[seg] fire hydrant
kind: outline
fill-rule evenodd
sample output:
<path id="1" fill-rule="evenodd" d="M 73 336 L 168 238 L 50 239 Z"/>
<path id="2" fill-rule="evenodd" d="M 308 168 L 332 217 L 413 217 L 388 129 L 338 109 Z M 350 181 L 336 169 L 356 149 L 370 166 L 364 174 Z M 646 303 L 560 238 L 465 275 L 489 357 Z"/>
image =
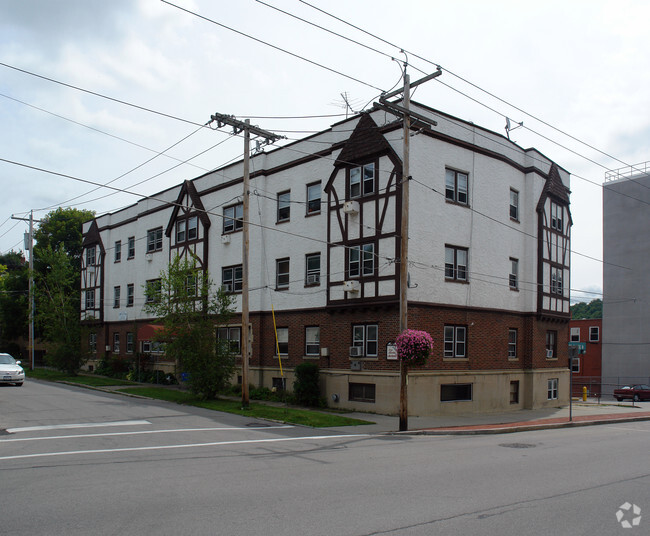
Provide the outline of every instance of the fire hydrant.
<path id="1" fill-rule="evenodd" d="M 582 400 L 586 402 L 587 400 L 587 387 L 585 386 L 583 386 L 583 389 Z"/>

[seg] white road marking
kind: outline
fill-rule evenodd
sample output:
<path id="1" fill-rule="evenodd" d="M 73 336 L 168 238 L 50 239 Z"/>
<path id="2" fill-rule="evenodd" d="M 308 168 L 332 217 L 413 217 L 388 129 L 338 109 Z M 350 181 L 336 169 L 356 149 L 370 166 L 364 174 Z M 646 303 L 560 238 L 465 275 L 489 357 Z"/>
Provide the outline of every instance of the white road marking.
<path id="1" fill-rule="evenodd" d="M 371 434 L 352 434 L 346 435 L 309 436 L 301 437 L 229 441 L 187 444 L 138 447 L 107 449 L 86 450 L 54 452 L 30 454 L 9 456 L 0 457 L 0 461 L 44 457 L 67 456 L 87 454 L 117 453 L 124 452 L 147 451 L 207 447 L 234 445 L 249 444 L 274 443 L 296 441 L 311 440 L 336 439 L 345 439 L 363 437 L 371 437 Z"/>
<path id="2" fill-rule="evenodd" d="M 49 425 L 27 427 L 15 428 L 10 428 L 6 430 L 9 433 L 27 432 L 48 430 L 63 429 L 89 428 L 96 427 L 124 426 L 145 425 L 151 424 L 151 422 L 144 420 L 131 420 L 129 421 L 118 421 L 99 423 L 77 423 L 71 424 Z"/>
<path id="3" fill-rule="evenodd" d="M 0 444 L 12 442 L 38 441 L 45 440 L 70 439 L 115 436 L 138 435 L 146 434 L 195 432 L 212 431 L 233 431 L 256 430 L 269 430 L 293 428 L 293 426 L 285 425 L 279 426 L 240 427 L 197 428 L 183 429 L 150 430 L 130 432 L 121 432 L 90 434 L 80 434 L 60 436 L 31 437 L 27 438 L 13 438 L 0 440 Z"/>

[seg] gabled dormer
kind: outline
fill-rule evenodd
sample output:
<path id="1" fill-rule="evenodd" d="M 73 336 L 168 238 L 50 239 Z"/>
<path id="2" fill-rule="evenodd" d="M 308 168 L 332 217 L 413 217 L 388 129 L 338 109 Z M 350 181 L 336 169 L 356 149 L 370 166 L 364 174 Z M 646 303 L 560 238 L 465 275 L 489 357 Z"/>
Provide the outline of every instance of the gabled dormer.
<path id="1" fill-rule="evenodd" d="M 93 219 L 88 230 L 84 235 L 82 246 L 81 273 L 81 320 L 103 320 L 103 280 L 105 256 L 105 250 L 96 220 Z"/>

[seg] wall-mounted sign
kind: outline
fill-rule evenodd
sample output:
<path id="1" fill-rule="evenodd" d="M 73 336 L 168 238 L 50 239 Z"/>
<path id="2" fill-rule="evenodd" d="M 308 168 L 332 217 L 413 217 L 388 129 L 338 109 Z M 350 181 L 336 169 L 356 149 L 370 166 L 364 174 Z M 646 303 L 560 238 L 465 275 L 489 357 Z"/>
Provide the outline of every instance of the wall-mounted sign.
<path id="1" fill-rule="evenodd" d="M 386 347 L 386 356 L 387 360 L 397 360 L 398 358 L 397 349 L 395 343 L 388 343 Z"/>

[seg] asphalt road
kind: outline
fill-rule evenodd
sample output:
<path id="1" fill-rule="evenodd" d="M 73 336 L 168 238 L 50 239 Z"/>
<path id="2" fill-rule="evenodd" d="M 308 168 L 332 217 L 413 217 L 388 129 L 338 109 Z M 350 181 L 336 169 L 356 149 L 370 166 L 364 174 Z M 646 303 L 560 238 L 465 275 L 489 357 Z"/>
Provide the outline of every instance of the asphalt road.
<path id="1" fill-rule="evenodd" d="M 0 463 L 0 535 L 257 535 L 261 534 L 358 536 L 380 534 L 403 536 L 436 535 L 599 535 L 650 534 L 650 422 L 484 436 L 425 436 L 367 435 L 360 426 L 345 434 L 276 424 L 202 410 L 96 392 L 78 388 L 28 381 L 22 388 L 0 387 L 0 431 Z"/>

